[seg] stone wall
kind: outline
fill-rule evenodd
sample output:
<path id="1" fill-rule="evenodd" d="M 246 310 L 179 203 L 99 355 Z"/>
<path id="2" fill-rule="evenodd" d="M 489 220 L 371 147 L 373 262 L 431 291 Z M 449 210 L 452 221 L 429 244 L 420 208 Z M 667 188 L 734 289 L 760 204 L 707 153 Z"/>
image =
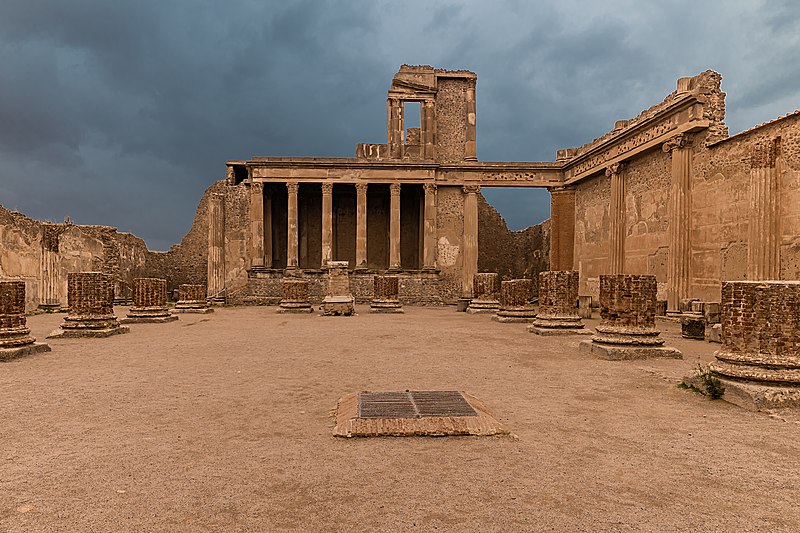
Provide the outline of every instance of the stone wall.
<path id="1" fill-rule="evenodd" d="M 436 161 L 444 163 L 462 162 L 465 158 L 466 131 L 464 125 L 467 112 L 467 91 L 471 81 L 474 88 L 474 80 L 455 78 L 439 78 L 438 83 L 438 90 L 436 96 L 437 129 L 436 134 L 437 141 L 436 152 Z"/>

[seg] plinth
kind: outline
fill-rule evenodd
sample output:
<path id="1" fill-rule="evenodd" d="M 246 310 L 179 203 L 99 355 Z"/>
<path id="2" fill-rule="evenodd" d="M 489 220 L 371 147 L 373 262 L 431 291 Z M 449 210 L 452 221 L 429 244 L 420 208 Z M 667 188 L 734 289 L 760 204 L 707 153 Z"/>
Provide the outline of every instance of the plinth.
<path id="1" fill-rule="evenodd" d="M 579 273 L 575 271 L 544 271 L 539 273 L 539 309 L 533 324 L 527 328 L 529 332 L 541 335 L 559 335 L 592 334 L 589 330 L 585 329 L 577 308 Z"/>
<path id="2" fill-rule="evenodd" d="M 500 307 L 499 297 L 500 291 L 500 278 L 498 273 L 476 273 L 473 278 L 473 297 L 465 311 L 472 314 L 480 314 L 487 313 L 496 314 Z"/>
<path id="3" fill-rule="evenodd" d="M 202 314 L 215 312 L 210 306 L 209 308 L 206 295 L 207 291 L 206 285 L 196 284 L 181 284 L 178 290 L 179 298 L 171 313 L 200 313 Z"/>
<path id="4" fill-rule="evenodd" d="M 178 320 L 177 316 L 170 314 L 167 305 L 167 283 L 165 279 L 151 278 L 135 278 L 133 284 L 133 304 L 126 317 L 119 322 L 124 323 L 160 323 Z"/>
<path id="5" fill-rule="evenodd" d="M 531 279 L 515 279 L 517 280 L 501 281 L 501 291 L 500 308 L 496 314 L 492 317 L 492 320 L 505 323 L 529 323 L 534 321 L 536 316 L 535 307 L 530 303 L 532 294 L 533 283 Z"/>
<path id="6" fill-rule="evenodd" d="M 30 335 L 30 330 L 27 326 L 25 312 L 25 281 L 7 281 L 0 283 L 0 361 L 5 361 L 37 353 L 51 351 L 50 345 L 43 343 L 37 343 L 35 338 Z"/>
<path id="7" fill-rule="evenodd" d="M 404 313 L 399 298 L 399 277 L 395 275 L 376 275 L 374 278 L 374 295 L 370 305 L 370 313 Z"/>
<path id="8" fill-rule="evenodd" d="M 355 314 L 354 303 L 354 299 L 350 289 L 348 268 L 350 264 L 346 261 L 330 261 L 328 264 L 328 284 L 327 293 L 322 304 L 322 309 L 323 315 L 330 316 L 350 316 Z"/>
<path id="9" fill-rule="evenodd" d="M 121 326 L 113 312 L 114 284 L 112 277 L 100 272 L 79 272 L 68 274 L 68 301 L 69 311 L 59 329 L 52 332 L 47 338 L 70 337 L 105 337 L 129 332 L 129 327 Z"/>
<path id="10" fill-rule="evenodd" d="M 309 299 L 308 280 L 296 278 L 288 278 L 284 277 L 282 280 L 282 298 L 278 312 L 281 313 L 303 313 L 307 314 L 313 312 Z"/>

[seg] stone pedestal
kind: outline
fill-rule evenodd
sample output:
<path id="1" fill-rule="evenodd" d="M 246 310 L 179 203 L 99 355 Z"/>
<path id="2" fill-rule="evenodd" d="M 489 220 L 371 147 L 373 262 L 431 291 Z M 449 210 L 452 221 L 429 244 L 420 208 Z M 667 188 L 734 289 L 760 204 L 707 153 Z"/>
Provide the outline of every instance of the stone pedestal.
<path id="1" fill-rule="evenodd" d="M 581 352 L 593 354 L 600 358 L 614 360 L 640 359 L 657 357 L 682 358 L 681 352 L 674 348 L 663 345 L 664 341 L 655 327 L 655 311 L 657 284 L 655 276 L 647 275 L 620 275 L 600 275 L 600 299 L 601 321 L 592 340 L 581 342 L 580 347 Z"/>
<path id="2" fill-rule="evenodd" d="M 9 281 L 0 283 L 0 362 L 36 353 L 50 351 L 49 344 L 35 342 L 35 338 L 30 335 L 30 329 L 26 326 L 25 305 L 25 281 Z"/>
<path id="3" fill-rule="evenodd" d="M 179 295 L 175 307 L 172 311 L 174 313 L 211 313 L 215 311 L 208 306 L 207 297 L 207 289 L 205 285 L 195 284 L 181 284 L 178 291 Z"/>
<path id="4" fill-rule="evenodd" d="M 500 307 L 499 297 L 500 293 L 500 278 L 498 273 L 478 273 L 473 276 L 473 296 L 466 311 L 471 314 L 484 313 L 494 314 L 498 312 Z"/>
<path id="5" fill-rule="evenodd" d="M 113 312 L 114 282 L 111 276 L 99 272 L 68 273 L 68 298 L 69 312 L 61 326 L 50 334 L 47 338 L 66 337 L 104 337 L 129 332 L 129 327 L 121 326 Z"/>
<path id="6" fill-rule="evenodd" d="M 136 278 L 133 282 L 133 304 L 126 317 L 119 322 L 124 323 L 160 323 L 178 320 L 177 316 L 170 314 L 167 305 L 167 283 L 165 279 L 151 278 Z"/>
<path id="7" fill-rule="evenodd" d="M 350 316 L 355 314 L 354 303 L 354 299 L 350 289 L 349 274 L 348 270 L 349 264 L 347 261 L 331 261 L 328 265 L 328 287 L 327 294 L 323 301 L 322 307 L 323 315 L 330 316 Z"/>
<path id="8" fill-rule="evenodd" d="M 376 275 L 374 278 L 374 295 L 370 307 L 370 313 L 404 313 L 399 299 L 399 277 L 395 275 Z"/>
<path id="9" fill-rule="evenodd" d="M 529 332 L 541 335 L 556 335 L 591 334 L 590 330 L 585 330 L 577 309 L 579 274 L 575 271 L 544 271 L 539 273 L 539 309 L 533 324 L 527 328 Z"/>
<path id="10" fill-rule="evenodd" d="M 500 304 L 500 308 L 492 320 L 505 323 L 529 323 L 534 321 L 536 316 L 535 308 L 531 303 L 533 284 L 532 279 L 515 279 L 517 280 L 501 281 Z"/>
<path id="11" fill-rule="evenodd" d="M 282 286 L 282 298 L 278 312 L 281 313 L 303 313 L 307 314 L 313 312 L 309 299 L 308 281 L 303 279 L 288 277 L 284 277 L 281 282 Z"/>
<path id="12" fill-rule="evenodd" d="M 736 281 L 724 283 L 722 291 L 722 348 L 715 353 L 716 361 L 710 367 L 727 388 L 723 398 L 751 409 L 763 409 L 787 407 L 800 407 L 800 312 L 800 281 Z"/>
<path id="13" fill-rule="evenodd" d="M 698 340 L 704 340 L 705 336 L 705 321 L 702 314 L 690 313 L 691 314 L 686 314 L 681 317 L 681 334 L 683 338 Z"/>

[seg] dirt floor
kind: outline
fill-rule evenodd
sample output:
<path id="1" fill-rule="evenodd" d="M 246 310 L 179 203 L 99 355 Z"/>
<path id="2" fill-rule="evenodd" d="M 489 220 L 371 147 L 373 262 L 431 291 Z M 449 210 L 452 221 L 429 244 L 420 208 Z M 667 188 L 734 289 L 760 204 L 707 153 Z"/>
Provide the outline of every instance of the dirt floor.
<path id="1" fill-rule="evenodd" d="M 709 361 L 717 345 L 681 339 L 676 323 L 662 323 L 668 343 L 682 350 L 686 360 L 609 362 L 578 354 L 579 337 L 542 337 L 527 333 L 524 324 L 498 324 L 485 315 L 468 315 L 449 308 L 406 308 L 406 315 L 370 315 L 359 305 L 359 317 L 280 316 L 273 307 L 219 309 L 212 315 L 181 315 L 180 321 L 164 324 L 131 324 L 131 333 L 103 339 L 51 339 L 52 352 L 0 364 L 0 530 L 5 531 L 622 531 L 800 531 L 800 425 L 792 419 L 752 412 L 675 387 L 699 361 Z M 478 397 L 515 437 L 382 438 L 334 439 L 331 412 L 338 398 L 356 390 L 461 389 Z M 29 326 L 40 340 L 60 323 L 63 315 L 30 316 Z"/>

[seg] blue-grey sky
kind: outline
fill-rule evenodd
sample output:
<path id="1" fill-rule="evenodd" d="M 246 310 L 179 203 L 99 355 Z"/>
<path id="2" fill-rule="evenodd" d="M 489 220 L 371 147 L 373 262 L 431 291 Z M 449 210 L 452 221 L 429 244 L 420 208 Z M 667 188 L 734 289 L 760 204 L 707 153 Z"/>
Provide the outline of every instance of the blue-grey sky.
<path id="1" fill-rule="evenodd" d="M 0 12 L 0 203 L 36 218 L 60 221 L 68 214 L 76 223 L 112 225 L 143 237 L 152 249 L 165 249 L 180 240 L 190 226 L 198 200 L 209 183 L 224 177 L 224 161 L 261 155 L 353 157 L 357 142 L 385 142 L 385 96 L 392 76 L 402 63 L 469 69 L 478 73 L 478 158 L 489 161 L 553 161 L 556 149 L 582 145 L 610 129 L 616 119 L 631 118 L 672 91 L 678 77 L 694 75 L 708 68 L 722 72 L 731 134 L 800 108 L 800 3 L 793 1 L 670 1 L 612 0 L 605 2 L 545 1 L 317 0 L 136 0 L 2 0 Z M 484 193 L 516 230 L 548 217 L 548 194 L 542 191 L 501 191 L 485 189 Z"/>

